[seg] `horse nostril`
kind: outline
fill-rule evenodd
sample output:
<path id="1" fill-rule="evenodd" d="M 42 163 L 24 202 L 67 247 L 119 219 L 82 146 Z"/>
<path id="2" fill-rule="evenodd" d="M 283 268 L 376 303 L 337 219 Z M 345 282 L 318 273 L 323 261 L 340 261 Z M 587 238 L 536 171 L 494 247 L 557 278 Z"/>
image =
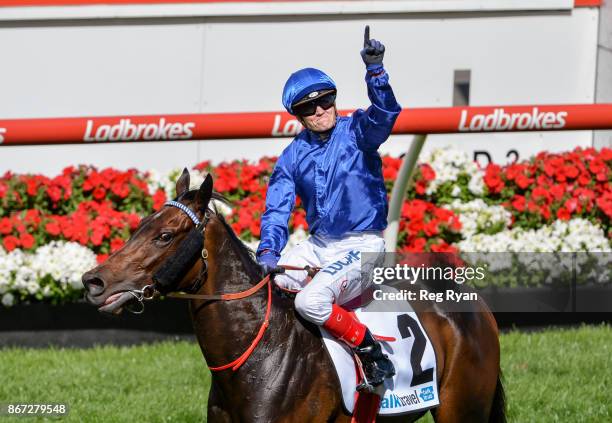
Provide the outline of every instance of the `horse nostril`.
<path id="1" fill-rule="evenodd" d="M 84 274 L 82 280 L 82 282 L 86 290 L 93 296 L 101 294 L 105 289 L 105 285 L 102 279 L 94 275 Z"/>

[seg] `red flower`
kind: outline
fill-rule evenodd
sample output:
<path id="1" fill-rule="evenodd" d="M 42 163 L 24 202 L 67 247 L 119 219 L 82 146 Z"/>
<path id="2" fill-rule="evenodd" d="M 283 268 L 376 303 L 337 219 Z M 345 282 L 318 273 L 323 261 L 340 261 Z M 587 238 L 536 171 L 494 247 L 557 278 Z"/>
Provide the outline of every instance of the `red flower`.
<path id="1" fill-rule="evenodd" d="M 436 220 L 431 220 L 425 224 L 424 227 L 425 234 L 430 237 L 438 234 L 439 232 L 438 225 L 438 221 Z"/>
<path id="2" fill-rule="evenodd" d="M 530 200 L 527 204 L 527 210 L 531 212 L 537 212 L 539 211 L 539 207 L 535 202 L 531 201 Z"/>
<path id="3" fill-rule="evenodd" d="M 458 232 L 461 230 L 462 226 L 460 219 L 459 220 L 458 216 L 453 216 L 451 219 L 450 227 L 453 231 Z"/>
<path id="4" fill-rule="evenodd" d="M 567 200 L 566 200 L 564 204 L 564 207 L 571 213 L 575 212 L 580 213 L 581 209 L 581 207 L 577 199 L 575 198 L 571 198 Z"/>
<path id="5" fill-rule="evenodd" d="M 422 220 L 418 219 L 414 219 L 410 220 L 407 226 L 408 232 L 414 235 L 417 235 L 419 232 L 424 230 L 424 224 Z"/>
<path id="6" fill-rule="evenodd" d="M 551 215 L 550 208 L 546 205 L 542 205 L 540 208 L 540 213 L 545 220 L 547 220 L 549 219 Z"/>
<path id="7" fill-rule="evenodd" d="M 420 195 L 424 195 L 426 191 L 426 182 L 422 180 L 418 180 L 414 185 L 415 189 L 415 192 Z"/>
<path id="8" fill-rule="evenodd" d="M 97 200 L 101 200 L 105 198 L 106 194 L 106 190 L 105 189 L 101 187 L 97 187 L 96 189 L 95 187 L 93 194 L 93 198 Z"/>
<path id="9" fill-rule="evenodd" d="M 565 189 L 564 185 L 554 184 L 556 185 L 551 186 L 549 190 L 555 201 L 560 201 L 563 197 L 565 193 Z"/>
<path id="10" fill-rule="evenodd" d="M 569 220 L 571 216 L 570 212 L 566 209 L 562 207 L 558 210 L 556 215 L 559 220 Z"/>
<path id="11" fill-rule="evenodd" d="M 406 250 L 410 252 L 424 252 L 424 250 L 426 246 L 426 240 L 423 238 L 415 238 L 413 242 L 408 246 L 407 246 Z"/>
<path id="12" fill-rule="evenodd" d="M 590 161 L 588 167 L 590 171 L 594 174 L 596 174 L 601 173 L 606 171 L 606 166 L 605 164 L 602 160 L 596 159 Z"/>
<path id="13" fill-rule="evenodd" d="M 425 181 L 429 181 L 434 180 L 436 175 L 434 170 L 427 164 L 422 164 L 421 167 L 421 173 Z"/>
<path id="14" fill-rule="evenodd" d="M 111 252 L 114 252 L 120 249 L 125 243 L 123 239 L 119 237 L 116 237 L 112 239 L 110 243 Z"/>
<path id="15" fill-rule="evenodd" d="M 7 252 L 10 252 L 19 247 L 20 243 L 19 239 L 14 236 L 6 236 L 8 237 L 4 237 L 3 242 L 4 247 Z"/>
<path id="16" fill-rule="evenodd" d="M 104 239 L 104 233 L 100 230 L 95 228 L 90 237 L 91 243 L 95 246 L 100 246 L 102 243 Z"/>
<path id="17" fill-rule="evenodd" d="M 11 233 L 12 232 L 13 226 L 10 219 L 6 217 L 0 219 L 0 234 L 6 235 Z"/>
<path id="18" fill-rule="evenodd" d="M 29 196 L 36 196 L 38 189 L 39 185 L 38 181 L 34 176 L 26 181 L 26 191 Z"/>
<path id="19" fill-rule="evenodd" d="M 31 209 L 26 211 L 24 219 L 26 223 L 27 223 L 35 227 L 39 224 L 41 220 L 40 213 L 37 209 Z"/>
<path id="20" fill-rule="evenodd" d="M 572 179 L 576 178 L 578 176 L 579 172 L 578 168 L 572 165 L 565 165 L 563 169 L 566 176 Z"/>
<path id="21" fill-rule="evenodd" d="M 96 258 L 98 264 L 102 264 L 107 259 L 109 255 L 107 254 L 98 254 Z"/>
<path id="22" fill-rule="evenodd" d="M 61 231 L 60 225 L 59 224 L 56 220 L 52 218 L 45 226 L 45 229 L 50 235 L 55 236 L 59 235 Z"/>
<path id="23" fill-rule="evenodd" d="M 484 178 L 484 181 L 488 188 L 491 193 L 500 193 L 504 187 L 505 184 L 501 177 L 501 169 L 499 165 L 493 164 L 489 164 L 486 169 Z"/>
<path id="24" fill-rule="evenodd" d="M 521 189 L 525 189 L 531 185 L 534 181 L 534 179 L 532 178 L 528 178 L 526 175 L 522 174 L 518 174 L 516 178 L 515 182 Z"/>
<path id="25" fill-rule="evenodd" d="M 540 204 L 543 203 L 548 203 L 550 200 L 550 193 L 545 189 L 541 187 L 535 187 L 532 191 L 531 197 L 535 202 Z"/>
<path id="26" fill-rule="evenodd" d="M 35 242 L 35 238 L 30 234 L 26 232 L 20 235 L 20 239 L 19 240 L 24 249 L 30 249 L 34 246 Z"/>
<path id="27" fill-rule="evenodd" d="M 578 183 L 583 186 L 584 186 L 588 185 L 591 181 L 591 179 L 589 175 L 585 173 L 581 173 L 578 179 Z"/>
<path id="28" fill-rule="evenodd" d="M 599 208 L 610 218 L 612 218 L 612 192 L 608 191 L 604 196 L 597 198 L 596 203 Z"/>
<path id="29" fill-rule="evenodd" d="M 158 210 L 163 206 L 166 201 L 166 195 L 164 190 L 160 189 L 158 189 L 153 196 L 153 210 L 157 211 Z"/>
<path id="30" fill-rule="evenodd" d="M 121 198 L 125 198 L 129 195 L 130 191 L 130 189 L 127 183 L 113 183 L 111 187 L 111 191 L 116 195 Z M 95 190 L 94 192 L 94 197 L 95 195 Z"/>
<path id="31" fill-rule="evenodd" d="M 512 164 L 507 167 L 506 172 L 506 176 L 507 180 L 513 180 L 524 172 L 525 166 L 520 164 Z"/>
<path id="32" fill-rule="evenodd" d="M 49 197 L 54 203 L 56 203 L 61 199 L 62 193 L 61 188 L 55 185 L 51 185 L 53 186 L 48 186 L 46 190 Z"/>
<path id="33" fill-rule="evenodd" d="M 197 170 L 201 172 L 206 170 L 210 168 L 210 161 L 204 161 L 202 162 L 197 164 L 192 168 L 195 170 Z"/>
<path id="34" fill-rule="evenodd" d="M 431 245 L 431 250 L 432 252 L 451 253 L 456 253 L 457 251 L 456 247 L 450 245 L 445 242 L 445 241 L 441 240 L 438 244 L 435 244 Z"/>
<path id="35" fill-rule="evenodd" d="M 517 210 L 521 212 L 525 210 L 525 206 L 526 202 L 525 201 L 525 197 L 520 195 L 515 195 L 512 202 L 512 206 Z"/>

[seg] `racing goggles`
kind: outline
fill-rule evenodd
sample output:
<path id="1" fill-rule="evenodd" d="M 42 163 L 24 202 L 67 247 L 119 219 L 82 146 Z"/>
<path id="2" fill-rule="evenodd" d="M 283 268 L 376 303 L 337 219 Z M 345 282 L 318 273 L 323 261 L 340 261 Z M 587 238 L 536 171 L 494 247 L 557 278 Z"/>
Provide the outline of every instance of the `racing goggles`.
<path id="1" fill-rule="evenodd" d="M 293 111 L 295 115 L 303 117 L 314 115 L 318 106 L 325 110 L 329 109 L 330 107 L 334 105 L 336 98 L 336 92 L 337 91 L 333 90 L 311 100 L 307 98 L 301 102 L 298 103 L 292 106 Z M 316 92 L 309 95 L 310 96 L 318 94 Z"/>

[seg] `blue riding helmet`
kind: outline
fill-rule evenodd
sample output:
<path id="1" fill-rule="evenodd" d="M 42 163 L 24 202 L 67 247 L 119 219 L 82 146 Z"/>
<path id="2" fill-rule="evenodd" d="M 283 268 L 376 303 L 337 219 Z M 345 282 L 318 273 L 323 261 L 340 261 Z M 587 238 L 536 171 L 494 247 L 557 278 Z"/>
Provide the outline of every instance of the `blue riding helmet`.
<path id="1" fill-rule="evenodd" d="M 332 89 L 336 89 L 335 83 L 326 73 L 314 68 L 304 68 L 293 73 L 288 79 L 284 87 L 282 101 L 284 106 L 289 113 L 293 115 L 292 105 L 310 93 L 314 91 Z"/>

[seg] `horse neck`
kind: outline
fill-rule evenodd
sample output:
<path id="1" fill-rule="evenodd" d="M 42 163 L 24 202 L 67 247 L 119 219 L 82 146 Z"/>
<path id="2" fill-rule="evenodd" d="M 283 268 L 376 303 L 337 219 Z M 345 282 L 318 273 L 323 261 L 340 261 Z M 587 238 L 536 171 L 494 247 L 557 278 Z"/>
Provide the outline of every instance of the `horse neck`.
<path id="1" fill-rule="evenodd" d="M 260 290 L 248 297 L 236 300 L 207 302 L 195 300 L 191 303 L 192 318 L 197 337 L 205 357 L 211 366 L 218 366 L 231 361 L 248 348 L 264 319 L 268 298 L 267 286 L 263 286 Z M 247 268 L 248 264 L 236 243 L 220 221 L 207 227 L 206 238 L 206 246 L 209 252 L 209 264 L 207 280 L 199 291 L 204 294 L 223 294 L 244 292 L 260 280 L 255 280 Z M 277 309 L 274 314 L 285 312 Z"/>

